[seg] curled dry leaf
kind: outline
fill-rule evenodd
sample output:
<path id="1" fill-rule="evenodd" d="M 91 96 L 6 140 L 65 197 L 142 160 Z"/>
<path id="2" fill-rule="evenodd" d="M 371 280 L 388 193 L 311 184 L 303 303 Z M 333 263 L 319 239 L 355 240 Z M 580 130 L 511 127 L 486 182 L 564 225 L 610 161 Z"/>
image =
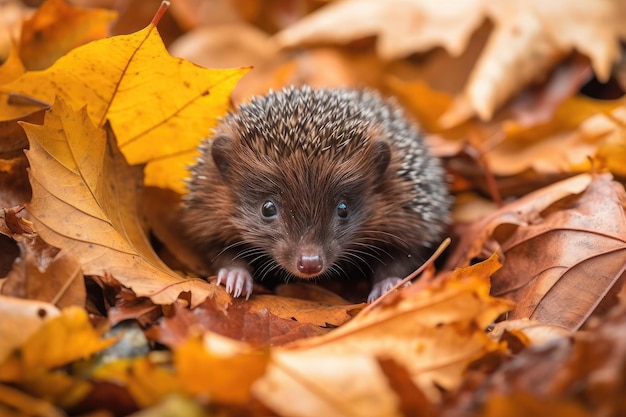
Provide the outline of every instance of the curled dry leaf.
<path id="1" fill-rule="evenodd" d="M 623 371 L 626 364 L 626 312 L 621 305 L 603 318 L 592 323 L 582 331 L 576 332 L 569 338 L 562 338 L 548 344 L 532 346 L 518 354 L 515 359 L 504 364 L 491 375 L 485 375 L 485 379 L 477 386 L 472 387 L 472 394 L 467 404 L 453 407 L 446 415 L 515 416 L 531 415 L 548 417 L 556 415 L 579 416 L 622 416 L 626 411 L 623 395 L 626 386 L 623 376 Z M 477 410 L 484 410 L 478 414 L 472 414 Z"/>
<path id="2" fill-rule="evenodd" d="M 31 166 L 30 177 L 34 197 L 27 208 L 33 219 L 37 233 L 47 242 L 78 257 L 85 274 L 102 276 L 108 273 L 140 296 L 146 296 L 156 303 L 171 304 L 183 293 L 188 293 L 192 305 L 196 305 L 208 297 L 217 297 L 216 302 L 223 306 L 228 303 L 229 297 L 215 286 L 201 280 L 184 279 L 166 267 L 153 251 L 142 229 L 137 215 L 135 195 L 137 187 L 137 174 L 126 163 L 114 144 L 114 139 L 103 130 L 93 126 L 84 107 L 76 113 L 60 99 L 47 114 L 43 126 L 23 124 L 31 145 L 27 154 Z"/>
<path id="3" fill-rule="evenodd" d="M 78 259 L 71 253 L 59 253 L 44 270 L 40 268 L 32 247 L 24 244 L 20 244 L 21 256 L 14 262 L 12 271 L 8 275 L 1 289 L 1 294 L 33 300 L 45 301 L 60 308 L 73 305 L 85 306 L 86 292 L 83 274 Z"/>
<path id="4" fill-rule="evenodd" d="M 555 184 L 528 195 L 506 206 L 475 226 L 464 238 L 450 260 L 453 265 L 463 265 L 487 250 L 497 250 L 503 254 L 503 269 L 492 276 L 492 294 L 510 299 L 518 304 L 510 318 L 529 318 L 574 330 L 579 328 L 592 314 L 603 312 L 617 303 L 616 295 L 622 287 L 626 270 L 626 220 L 624 216 L 625 193 L 623 187 L 608 174 L 596 175 L 584 174 Z"/>
<path id="5" fill-rule="evenodd" d="M 497 259 L 493 258 L 483 263 L 457 271 L 438 287 L 411 294 L 408 289 L 398 292 L 396 298 L 365 314 L 358 315 L 352 320 L 327 335 L 298 342 L 289 346 L 274 349 L 267 374 L 252 387 L 257 398 L 278 412 L 290 415 L 367 415 L 364 410 L 369 410 L 374 415 L 395 415 L 398 411 L 398 400 L 382 374 L 376 358 L 391 359 L 405 368 L 418 388 L 424 392 L 432 403 L 439 400 L 440 389 L 453 389 L 457 387 L 468 364 L 489 352 L 497 351 L 500 347 L 485 335 L 484 330 L 498 315 L 512 308 L 512 304 L 489 296 L 488 276 L 500 267 Z M 295 402 L 287 400 L 296 396 L 303 401 Z M 373 398 L 381 399 L 379 403 L 373 404 Z"/>

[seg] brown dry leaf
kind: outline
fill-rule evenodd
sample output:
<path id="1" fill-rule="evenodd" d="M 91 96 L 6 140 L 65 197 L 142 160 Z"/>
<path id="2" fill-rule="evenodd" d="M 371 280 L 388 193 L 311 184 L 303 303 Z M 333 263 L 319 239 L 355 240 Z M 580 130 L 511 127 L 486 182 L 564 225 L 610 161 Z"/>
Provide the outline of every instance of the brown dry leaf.
<path id="1" fill-rule="evenodd" d="M 3 285 L 0 292 L 5 295 L 36 300 L 45 301 L 60 308 L 74 305 L 79 306 L 85 306 L 86 292 L 84 279 L 79 261 L 72 253 L 59 253 L 52 261 L 45 270 L 41 269 L 30 246 L 21 244 L 20 248 L 22 252 L 19 259 L 13 264 L 13 268 Z"/>
<path id="2" fill-rule="evenodd" d="M 623 170 L 623 163 L 626 153 L 621 145 L 624 126 L 618 113 L 625 113 L 624 100 L 600 101 L 582 97 L 573 97 L 563 102 L 558 108 L 550 121 L 536 126 L 526 127 L 517 122 L 508 122 L 503 125 L 504 138 L 486 152 L 491 171 L 498 176 L 512 176 L 530 170 L 543 176 L 575 172 L 585 172 L 591 169 L 594 156 L 599 163 L 600 167 L 615 168 L 617 173 Z"/>
<path id="3" fill-rule="evenodd" d="M 135 199 L 136 188 L 135 173 L 129 168 L 104 130 L 94 127 L 84 108 L 76 113 L 60 99 L 47 114 L 43 126 L 23 124 L 32 145 L 27 153 L 31 166 L 30 177 L 33 190 L 33 201 L 27 206 L 39 235 L 49 244 L 71 252 L 79 258 L 85 275 L 111 275 L 140 296 L 146 296 L 156 303 L 172 304 L 182 293 L 189 292 L 191 304 L 196 305 L 208 297 L 217 297 L 216 302 L 223 307 L 230 298 L 215 286 L 201 280 L 185 279 L 168 269 L 153 251 L 138 221 Z"/>
<path id="4" fill-rule="evenodd" d="M 369 415 L 363 410 L 371 410 L 370 415 L 398 415 L 398 398 L 390 391 L 376 358 L 391 359 L 405 368 L 416 385 L 435 403 L 439 400 L 440 389 L 453 390 L 459 385 L 468 364 L 489 352 L 497 351 L 500 347 L 486 336 L 483 330 L 499 315 L 512 308 L 511 303 L 489 297 L 489 275 L 500 267 L 495 257 L 481 264 L 456 271 L 438 287 L 429 287 L 412 295 L 408 289 L 398 292 L 396 297 L 376 309 L 360 315 L 327 335 L 302 341 L 287 347 L 275 349 L 267 373 L 253 388 L 257 398 L 278 412 L 290 415 Z M 287 399 L 300 398 L 297 404 Z"/>
<path id="5" fill-rule="evenodd" d="M 40 70 L 48 67 L 70 50 L 85 43 L 108 36 L 108 27 L 117 17 L 117 13 L 110 10 L 86 9 L 70 5 L 64 0 L 46 0 L 38 8 L 34 15 L 23 23 L 19 46 L 19 55 L 27 70 Z"/>
<path id="6" fill-rule="evenodd" d="M 624 372 L 626 365 L 626 312 L 621 305 L 601 320 L 596 320 L 583 331 L 578 331 L 570 338 L 562 338 L 546 345 L 532 346 L 517 355 L 514 360 L 504 364 L 492 374 L 484 376 L 484 380 L 476 386 L 471 387 L 471 393 L 467 403 L 454 405 L 446 415 L 464 415 L 495 416 L 499 415 L 576 416 L 622 416 L 626 411 L 623 394 L 625 389 Z M 525 414 L 515 413 L 514 409 L 523 410 Z"/>
<path id="7" fill-rule="evenodd" d="M 324 327 L 335 327 L 343 325 L 354 317 L 364 306 L 364 304 L 338 304 L 293 298 L 280 294 L 277 296 L 260 294 L 256 296 L 248 301 L 248 306 L 251 312 L 259 312 L 266 310 L 278 317 L 295 320 L 301 323 L 307 323 Z"/>
<path id="8" fill-rule="evenodd" d="M 97 301 L 98 305 L 100 302 L 104 305 L 107 315 L 107 321 L 112 327 L 125 320 L 134 320 L 143 327 L 147 327 L 153 324 L 162 315 L 161 306 L 153 303 L 150 299 L 143 297 L 139 297 L 131 290 L 121 285 L 119 281 L 110 276 L 107 275 L 103 276 L 92 276 L 88 278 L 97 284 L 102 291 L 103 299 Z"/>
<path id="9" fill-rule="evenodd" d="M 220 311 L 210 300 L 189 311 L 185 306 L 176 305 L 172 315 L 162 320 L 147 331 L 148 336 L 152 339 L 171 348 L 177 347 L 199 332 L 210 331 L 240 341 L 259 346 L 274 346 L 283 345 L 299 339 L 325 334 L 329 330 L 304 322 L 279 317 L 273 314 L 269 308 L 257 311 L 246 302 L 242 300 L 234 300 L 226 311 Z"/>
<path id="10" fill-rule="evenodd" d="M 506 206 L 481 222 L 474 224 L 472 232 L 467 233 L 450 259 L 451 265 L 463 265 L 486 251 L 499 250 L 504 256 L 503 269 L 492 276 L 492 294 L 514 300 L 518 305 L 509 318 L 530 318 L 571 329 L 578 329 L 593 313 L 601 313 L 617 303 L 616 295 L 623 286 L 624 276 L 626 229 L 624 206 L 626 199 L 623 187 L 608 174 L 598 175 L 584 174 L 555 184 L 528 195 Z"/>

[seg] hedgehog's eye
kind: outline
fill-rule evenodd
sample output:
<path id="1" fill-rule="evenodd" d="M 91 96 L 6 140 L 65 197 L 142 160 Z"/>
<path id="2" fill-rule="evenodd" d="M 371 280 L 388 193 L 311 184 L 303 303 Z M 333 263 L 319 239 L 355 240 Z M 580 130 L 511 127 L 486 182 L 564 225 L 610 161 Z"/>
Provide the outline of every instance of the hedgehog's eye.
<path id="1" fill-rule="evenodd" d="M 341 218 L 347 218 L 348 214 L 348 209 L 347 204 L 343 201 L 341 201 L 337 206 L 337 216 Z"/>
<path id="2" fill-rule="evenodd" d="M 261 208 L 261 213 L 264 218 L 268 220 L 274 219 L 277 215 L 278 210 L 275 203 L 271 200 L 266 200 L 263 204 Z"/>

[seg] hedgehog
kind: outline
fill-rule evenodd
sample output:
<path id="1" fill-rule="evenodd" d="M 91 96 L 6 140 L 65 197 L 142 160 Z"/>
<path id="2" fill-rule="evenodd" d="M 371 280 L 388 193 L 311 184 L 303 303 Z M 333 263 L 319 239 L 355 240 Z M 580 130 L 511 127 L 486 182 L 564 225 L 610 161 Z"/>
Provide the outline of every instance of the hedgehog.
<path id="1" fill-rule="evenodd" d="M 384 294 L 424 262 L 424 257 L 445 233 L 452 201 L 440 161 L 429 152 L 417 125 L 410 120 L 395 102 L 367 89 L 337 88 L 317 88 L 291 87 L 259 96 L 229 112 L 219 123 L 210 137 L 202 141 L 196 163 L 191 168 L 181 216 L 186 234 L 217 279 L 233 297 L 249 297 L 253 289 L 253 280 L 273 276 L 287 281 L 294 279 L 342 278 L 350 274 L 367 275 L 371 280 L 370 302 Z"/>

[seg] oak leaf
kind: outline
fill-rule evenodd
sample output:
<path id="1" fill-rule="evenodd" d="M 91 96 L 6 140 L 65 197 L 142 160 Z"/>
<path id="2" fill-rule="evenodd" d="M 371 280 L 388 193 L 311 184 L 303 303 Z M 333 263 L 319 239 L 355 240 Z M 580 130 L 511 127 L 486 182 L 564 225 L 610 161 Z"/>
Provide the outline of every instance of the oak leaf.
<path id="1" fill-rule="evenodd" d="M 110 274 L 138 295 L 150 297 L 156 303 L 172 304 L 182 292 L 190 292 L 191 305 L 196 305 L 209 296 L 215 296 L 219 306 L 228 303 L 228 296 L 216 287 L 201 280 L 184 279 L 166 267 L 153 251 L 142 229 L 137 216 L 135 195 L 138 183 L 136 173 L 128 166 L 115 146 L 113 138 L 92 124 L 85 109 L 75 112 L 59 99 L 46 115 L 43 126 L 23 124 L 31 145 L 27 153 L 31 168 L 29 174 L 34 196 L 27 208 L 33 219 L 36 231 L 47 243 L 73 253 L 80 260 L 84 273 L 90 275 L 103 275 Z"/>
<path id="2" fill-rule="evenodd" d="M 509 318 L 529 318 L 575 330 L 584 324 L 590 316 L 603 312 L 617 303 L 616 295 L 623 286 L 625 274 L 623 266 L 626 262 L 626 220 L 624 213 L 626 194 L 622 185 L 614 181 L 610 174 L 582 174 L 527 195 L 474 225 L 471 232 L 467 233 L 450 259 L 450 265 L 463 265 L 489 251 L 497 250 L 504 255 L 504 268 L 492 276 L 492 295 L 513 299 L 518 305 Z"/>
<path id="3" fill-rule="evenodd" d="M 187 177 L 186 165 L 193 162 L 197 153 L 196 148 L 201 139 L 207 136 L 219 117 L 224 114 L 229 105 L 228 96 L 237 81 L 248 69 L 212 70 L 199 67 L 187 61 L 169 56 L 154 24 L 150 24 L 145 29 L 129 35 L 117 36 L 92 42 L 72 50 L 44 71 L 27 72 L 0 89 L 3 93 L 17 93 L 51 104 L 57 96 L 62 97 L 71 107 L 78 108 L 88 104 L 87 110 L 90 118 L 100 128 L 109 119 L 120 148 L 130 164 L 140 164 L 155 160 L 159 167 L 147 167 L 146 184 L 169 188 L 184 193 L 183 179 Z"/>

